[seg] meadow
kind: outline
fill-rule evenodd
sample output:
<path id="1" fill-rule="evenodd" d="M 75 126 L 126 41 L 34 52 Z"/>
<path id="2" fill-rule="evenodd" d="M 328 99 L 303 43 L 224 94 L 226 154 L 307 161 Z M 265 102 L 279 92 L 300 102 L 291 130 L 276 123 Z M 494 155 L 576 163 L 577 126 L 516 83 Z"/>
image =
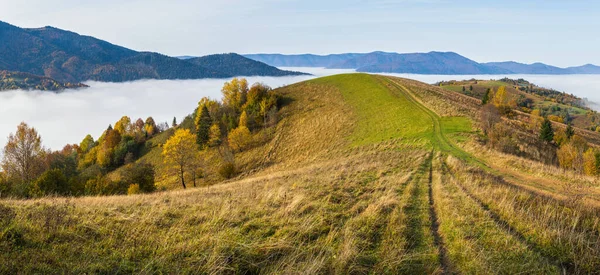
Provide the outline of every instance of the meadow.
<path id="1" fill-rule="evenodd" d="M 0 237 L 0 273 L 164 273 L 367 274 L 516 274 L 594 274 L 600 269 L 600 215 L 593 197 L 577 201 L 562 193 L 561 184 L 570 180 L 559 170 L 539 163 L 532 165 L 518 157 L 498 154 L 477 147 L 474 114 L 480 104 L 473 98 L 415 81 L 394 77 L 360 74 L 347 74 L 320 78 L 279 88 L 277 92 L 291 102 L 280 111 L 280 119 L 270 140 L 236 156 L 236 162 L 246 172 L 233 179 L 213 185 L 143 195 L 0 201 L 1 232 Z M 505 163 L 521 163 L 520 169 L 507 169 Z M 164 137 L 154 141 L 158 149 Z"/>

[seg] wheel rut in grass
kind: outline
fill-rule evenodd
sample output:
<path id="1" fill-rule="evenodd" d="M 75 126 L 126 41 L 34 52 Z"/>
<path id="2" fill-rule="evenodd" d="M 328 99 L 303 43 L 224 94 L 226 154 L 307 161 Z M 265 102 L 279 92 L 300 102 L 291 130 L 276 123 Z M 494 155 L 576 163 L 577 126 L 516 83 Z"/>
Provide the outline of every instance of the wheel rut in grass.
<path id="1" fill-rule="evenodd" d="M 411 188 L 406 190 L 410 193 L 407 203 L 403 208 L 403 213 L 406 218 L 406 226 L 402 234 L 406 241 L 404 249 L 408 255 L 406 264 L 401 271 L 408 274 L 425 274 L 442 272 L 446 273 L 448 263 L 445 257 L 445 249 L 443 251 L 441 238 L 437 231 L 437 227 L 432 224 L 433 220 L 431 210 L 430 186 L 428 183 L 431 178 L 433 154 L 430 154 L 425 161 L 421 165 L 415 175 Z"/>
<path id="2" fill-rule="evenodd" d="M 524 235 L 507 221 L 505 220 L 485 202 L 467 190 L 460 182 L 444 161 L 442 161 L 442 172 L 450 176 L 453 180 L 454 185 L 464 194 L 487 214 L 494 223 L 500 228 L 517 239 L 531 250 L 537 253 L 546 259 L 548 263 L 552 263 L 560 269 L 563 274 L 577 274 L 573 261 L 563 262 L 539 248 L 537 244 L 531 241 Z"/>
<path id="3" fill-rule="evenodd" d="M 439 259 L 443 274 L 450 274 L 451 264 L 448 258 L 448 253 L 446 248 L 444 244 L 444 241 L 439 231 L 439 226 L 440 226 L 437 213 L 435 209 L 435 203 L 433 193 L 433 150 L 429 161 L 428 189 L 429 203 L 429 215 L 430 219 L 431 227 L 430 229 L 433 235 L 435 245 L 438 249 Z"/>

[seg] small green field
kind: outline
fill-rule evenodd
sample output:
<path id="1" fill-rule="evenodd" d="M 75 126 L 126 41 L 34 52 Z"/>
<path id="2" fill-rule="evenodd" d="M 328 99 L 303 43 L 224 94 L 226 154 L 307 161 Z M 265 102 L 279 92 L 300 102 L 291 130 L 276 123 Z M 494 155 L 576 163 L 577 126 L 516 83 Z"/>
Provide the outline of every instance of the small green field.
<path id="1" fill-rule="evenodd" d="M 345 101 L 352 106 L 357 117 L 357 123 L 350 138 L 354 146 L 366 145 L 399 138 L 408 142 L 416 142 L 420 144 L 425 140 L 431 140 L 433 129 L 433 125 L 430 117 L 411 102 L 402 94 L 394 94 L 375 77 L 367 74 L 345 74 L 316 79 L 311 82 L 335 86 L 343 95 Z"/>

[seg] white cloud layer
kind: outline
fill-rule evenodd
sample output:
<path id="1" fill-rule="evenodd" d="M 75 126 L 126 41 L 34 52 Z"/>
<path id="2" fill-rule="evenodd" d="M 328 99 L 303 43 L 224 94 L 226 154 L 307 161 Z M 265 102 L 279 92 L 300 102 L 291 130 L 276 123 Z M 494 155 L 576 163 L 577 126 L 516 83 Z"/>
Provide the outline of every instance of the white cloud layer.
<path id="1" fill-rule="evenodd" d="M 171 122 L 174 116 L 180 121 L 195 109 L 199 100 L 205 96 L 215 99 L 221 99 L 221 88 L 228 79 L 205 79 L 203 80 L 146 80 L 122 83 L 88 82 L 89 88 L 58 93 L 35 91 L 14 91 L 0 92 L 0 146 L 5 146 L 9 133 L 15 132 L 18 124 L 23 121 L 36 128 L 42 137 L 44 145 L 54 150 L 61 149 L 64 145 L 72 143 L 79 143 L 88 133 L 97 139 L 109 124 L 113 124 L 125 114 L 134 120 L 151 116 L 158 122 Z M 339 70 L 314 70 L 309 70 L 316 76 L 274 77 L 247 77 L 249 83 L 261 82 L 275 88 L 323 75 L 344 72 Z"/>

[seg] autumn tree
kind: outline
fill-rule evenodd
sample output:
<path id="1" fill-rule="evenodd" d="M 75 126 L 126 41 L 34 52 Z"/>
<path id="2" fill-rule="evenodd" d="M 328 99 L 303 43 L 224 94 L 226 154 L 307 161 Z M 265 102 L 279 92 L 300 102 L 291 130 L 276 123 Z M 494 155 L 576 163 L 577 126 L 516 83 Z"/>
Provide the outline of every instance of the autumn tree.
<path id="1" fill-rule="evenodd" d="M 540 138 L 542 141 L 551 142 L 552 142 L 554 137 L 554 133 L 551 121 L 547 118 L 545 118 L 541 125 L 540 132 Z"/>
<path id="2" fill-rule="evenodd" d="M 162 155 L 166 164 L 174 167 L 178 170 L 179 178 L 184 189 L 186 188 L 185 181 L 185 173 L 189 166 L 195 159 L 197 150 L 196 139 L 194 135 L 187 129 L 178 129 L 172 137 L 170 137 L 164 145 Z"/>
<path id="3" fill-rule="evenodd" d="M 239 79 L 234 77 L 230 82 L 226 82 L 222 88 L 223 100 L 223 104 L 232 108 L 236 111 L 237 114 L 241 113 L 242 107 L 246 102 L 248 90 L 248 84 L 247 80 L 243 78 Z"/>
<path id="4" fill-rule="evenodd" d="M 136 132 L 143 132 L 144 130 L 145 123 L 144 122 L 141 118 L 138 118 L 135 123 L 135 128 Z"/>
<path id="5" fill-rule="evenodd" d="M 541 126 L 544 119 L 541 115 L 541 111 L 538 109 L 534 109 L 531 113 L 529 119 L 530 119 L 529 123 L 530 125 L 530 129 L 535 130 L 539 129 Z"/>
<path id="6" fill-rule="evenodd" d="M 588 150 L 584 152 L 583 159 L 583 170 L 586 175 L 588 175 L 592 176 L 597 175 L 598 171 L 598 168 L 596 164 L 596 158 L 597 152 L 596 150 L 592 148 L 588 148 Z"/>
<path id="7" fill-rule="evenodd" d="M 246 111 L 243 111 L 240 116 L 239 120 L 238 127 L 243 127 L 241 126 L 248 128 L 248 117 Z"/>
<path id="8" fill-rule="evenodd" d="M 508 104 L 508 97 L 507 95 L 505 86 L 500 86 L 494 95 L 492 102 L 496 107 L 500 107 Z"/>
<path id="9" fill-rule="evenodd" d="M 574 169 L 576 161 L 577 155 L 577 151 L 575 147 L 570 143 L 566 143 L 558 149 L 557 154 L 558 159 L 560 167 L 564 168 L 565 169 Z"/>
<path id="10" fill-rule="evenodd" d="M 80 151 L 84 154 L 88 152 L 95 146 L 95 142 L 92 136 L 88 134 L 82 141 L 79 146 Z"/>
<path id="11" fill-rule="evenodd" d="M 148 117 L 145 122 L 144 126 L 144 130 L 146 133 L 148 137 L 150 137 L 158 133 L 158 128 L 153 118 L 152 117 Z"/>
<path id="12" fill-rule="evenodd" d="M 43 166 L 42 159 L 46 152 L 42 145 L 42 141 L 40 136 L 36 130 L 23 122 L 19 125 L 15 134 L 9 134 L 8 141 L 4 148 L 3 153 L 2 168 L 8 178 L 16 180 L 23 188 L 32 183 L 32 181 L 40 175 L 43 170 Z"/>
<path id="13" fill-rule="evenodd" d="M 209 114 L 209 111 L 206 105 L 203 105 L 199 110 L 195 120 L 196 132 L 196 143 L 201 147 L 205 147 L 209 141 L 210 135 L 210 128 L 212 124 L 211 118 Z"/>
<path id="14" fill-rule="evenodd" d="M 247 147 L 248 146 L 250 142 L 252 137 L 250 132 L 248 128 L 243 126 L 240 126 L 229 133 L 229 137 L 228 138 L 229 144 L 234 151 L 240 151 Z"/>
<path id="15" fill-rule="evenodd" d="M 221 142 L 221 137 L 222 135 L 220 127 L 216 122 L 215 124 L 214 124 L 210 127 L 209 140 L 208 145 L 211 146 L 216 146 L 220 144 Z"/>
<path id="16" fill-rule="evenodd" d="M 127 135 L 131 135 L 133 132 L 134 128 L 132 124 L 131 123 L 131 119 L 127 116 L 123 116 L 120 120 L 115 123 L 114 130 L 118 132 L 121 136 Z"/>

